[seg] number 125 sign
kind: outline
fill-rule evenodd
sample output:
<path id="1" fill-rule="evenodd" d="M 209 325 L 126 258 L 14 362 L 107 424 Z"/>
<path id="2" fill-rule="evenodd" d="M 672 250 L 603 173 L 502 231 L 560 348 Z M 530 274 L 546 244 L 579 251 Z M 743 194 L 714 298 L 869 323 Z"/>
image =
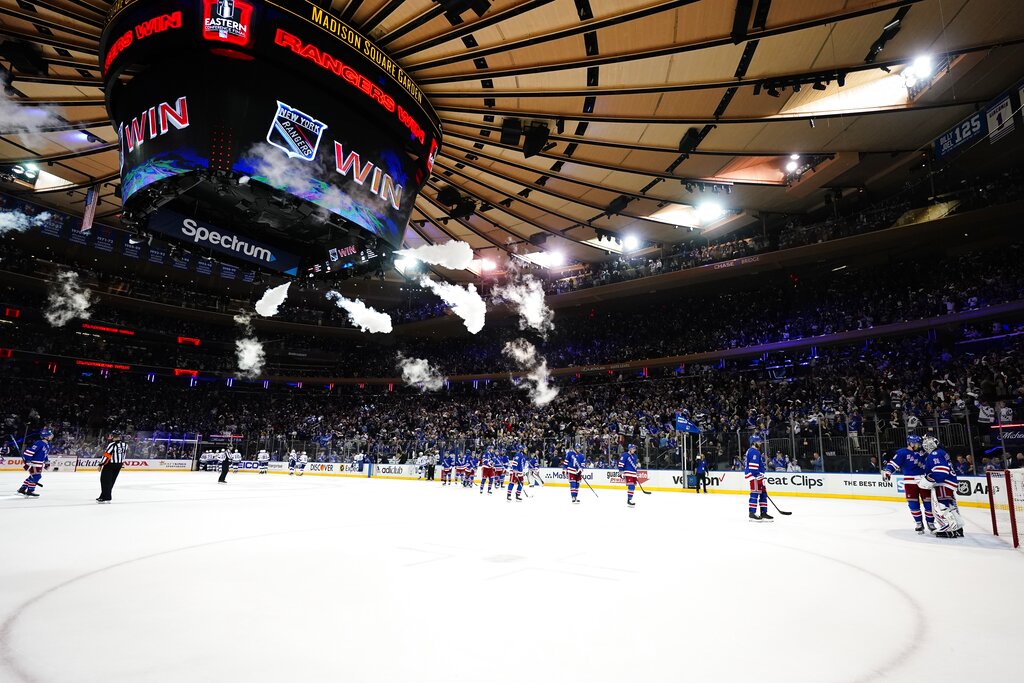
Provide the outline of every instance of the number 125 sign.
<path id="1" fill-rule="evenodd" d="M 975 113 L 936 139 L 934 143 L 935 149 L 935 155 L 937 159 L 947 155 L 967 143 L 983 137 L 987 134 L 987 122 L 984 110 Z"/>

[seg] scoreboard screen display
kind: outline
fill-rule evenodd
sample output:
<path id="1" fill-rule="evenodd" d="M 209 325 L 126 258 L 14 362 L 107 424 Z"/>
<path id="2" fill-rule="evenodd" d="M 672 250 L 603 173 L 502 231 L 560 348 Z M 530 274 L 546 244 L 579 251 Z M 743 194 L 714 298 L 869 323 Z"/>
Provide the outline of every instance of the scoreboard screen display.
<path id="1" fill-rule="evenodd" d="M 119 0 L 113 3 L 102 37 L 99 59 L 106 85 L 108 111 L 120 136 L 122 195 L 127 210 L 145 201 L 147 188 L 159 188 L 162 181 L 196 172 L 263 184 L 367 230 L 393 246 L 399 245 L 416 197 L 429 176 L 441 142 L 439 119 L 413 80 L 382 50 L 322 7 L 305 0 Z"/>

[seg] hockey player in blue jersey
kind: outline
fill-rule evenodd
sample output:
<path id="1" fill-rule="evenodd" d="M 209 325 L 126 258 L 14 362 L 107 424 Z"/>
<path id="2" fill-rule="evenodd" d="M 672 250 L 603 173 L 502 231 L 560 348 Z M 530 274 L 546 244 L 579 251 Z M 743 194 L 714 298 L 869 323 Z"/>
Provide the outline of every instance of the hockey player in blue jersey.
<path id="1" fill-rule="evenodd" d="M 915 435 L 908 435 L 906 447 L 898 450 L 882 470 L 882 477 L 888 481 L 894 473 L 903 474 L 904 489 L 908 507 L 916 525 L 915 529 L 920 535 L 926 531 L 922 518 L 922 505 L 924 510 L 924 519 L 929 530 L 934 532 L 935 528 L 930 491 L 920 488 L 919 483 L 926 473 L 925 466 L 926 455 L 921 451 L 922 437 Z"/>
<path id="2" fill-rule="evenodd" d="M 629 444 L 626 451 L 622 453 L 618 462 L 618 469 L 627 487 L 627 505 L 631 508 L 635 506 L 633 499 L 638 478 L 638 465 L 635 444 Z"/>
<path id="3" fill-rule="evenodd" d="M 51 430 L 44 428 L 39 432 L 39 438 L 34 444 L 23 451 L 23 468 L 28 471 L 28 475 L 17 492 L 27 497 L 40 497 L 34 490 L 39 486 L 43 470 L 49 467 L 48 455 L 53 435 Z"/>
<path id="4" fill-rule="evenodd" d="M 491 494 L 494 481 L 494 454 L 489 448 L 485 448 L 480 459 L 481 471 L 480 494 L 484 494 L 485 482 L 487 486 L 487 494 Z"/>
<path id="5" fill-rule="evenodd" d="M 495 452 L 494 467 L 495 475 L 495 488 L 499 489 L 504 487 L 506 470 L 507 470 L 509 462 L 508 454 L 499 449 L 499 450 Z"/>
<path id="6" fill-rule="evenodd" d="M 583 474 L 583 470 L 585 467 L 585 456 L 572 448 L 568 448 L 562 466 L 569 482 L 571 501 L 573 504 L 580 502 L 578 496 Z"/>
<path id="7" fill-rule="evenodd" d="M 455 480 L 458 484 L 464 486 L 465 472 L 465 455 L 454 449 L 454 458 Z"/>
<path id="8" fill-rule="evenodd" d="M 762 452 L 764 445 L 763 437 L 758 434 L 754 434 L 749 437 L 749 447 L 745 457 L 744 477 L 749 481 L 750 491 L 748 507 L 748 516 L 750 521 L 764 521 L 771 522 L 774 518 L 767 512 L 767 494 L 764 481 L 765 471 L 765 464 Z M 757 515 L 760 506 L 760 517 Z"/>
<path id="9" fill-rule="evenodd" d="M 509 482 L 507 490 L 507 500 L 511 502 L 513 489 L 516 485 L 516 500 L 521 501 L 525 474 L 528 468 L 527 456 L 522 451 L 522 447 L 516 444 L 515 449 L 515 455 L 509 460 Z"/>
<path id="10" fill-rule="evenodd" d="M 447 453 L 440 458 L 441 471 L 441 480 L 442 486 L 447 486 L 451 481 L 452 473 L 454 465 L 454 460 L 451 454 Z"/>
<path id="11" fill-rule="evenodd" d="M 936 510 L 940 525 L 934 536 L 941 538 L 954 538 L 963 537 L 964 522 L 959 512 L 955 496 L 958 484 L 958 478 L 954 471 L 948 455 L 934 436 L 925 436 L 921 442 L 925 453 L 925 477 L 919 481 L 919 486 L 933 489 L 937 502 Z"/>
<path id="12" fill-rule="evenodd" d="M 471 451 L 467 449 L 464 461 L 464 473 L 463 486 L 469 488 L 473 486 L 477 464 L 477 458 L 473 455 Z"/>

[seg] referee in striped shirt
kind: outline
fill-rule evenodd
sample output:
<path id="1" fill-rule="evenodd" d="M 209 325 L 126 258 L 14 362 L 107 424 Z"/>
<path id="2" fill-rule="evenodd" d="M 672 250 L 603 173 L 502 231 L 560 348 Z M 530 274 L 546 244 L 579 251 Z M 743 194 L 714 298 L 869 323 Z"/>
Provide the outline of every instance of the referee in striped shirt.
<path id="1" fill-rule="evenodd" d="M 101 495 L 95 500 L 99 503 L 111 503 L 111 495 L 114 484 L 123 466 L 125 458 L 128 452 L 128 446 L 120 432 L 115 431 L 110 434 L 110 442 L 106 447 L 102 455 L 103 461 L 99 467 L 101 486 Z"/>

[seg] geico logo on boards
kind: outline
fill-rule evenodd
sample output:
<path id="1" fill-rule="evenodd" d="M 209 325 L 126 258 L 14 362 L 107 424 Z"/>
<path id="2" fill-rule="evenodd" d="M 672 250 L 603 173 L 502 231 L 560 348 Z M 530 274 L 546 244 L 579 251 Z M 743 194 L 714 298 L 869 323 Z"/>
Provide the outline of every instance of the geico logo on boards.
<path id="1" fill-rule="evenodd" d="M 222 247 L 228 250 L 244 254 L 258 260 L 270 263 L 277 259 L 270 250 L 263 247 L 256 246 L 243 240 L 239 240 L 237 236 L 213 230 L 199 224 L 192 219 L 185 218 L 182 223 L 181 231 L 184 236 L 191 237 L 194 243 L 201 243 L 205 242 Z"/>
<path id="2" fill-rule="evenodd" d="M 236 464 L 239 468 L 246 469 L 257 469 L 259 466 L 258 462 L 254 461 L 242 461 Z"/>

